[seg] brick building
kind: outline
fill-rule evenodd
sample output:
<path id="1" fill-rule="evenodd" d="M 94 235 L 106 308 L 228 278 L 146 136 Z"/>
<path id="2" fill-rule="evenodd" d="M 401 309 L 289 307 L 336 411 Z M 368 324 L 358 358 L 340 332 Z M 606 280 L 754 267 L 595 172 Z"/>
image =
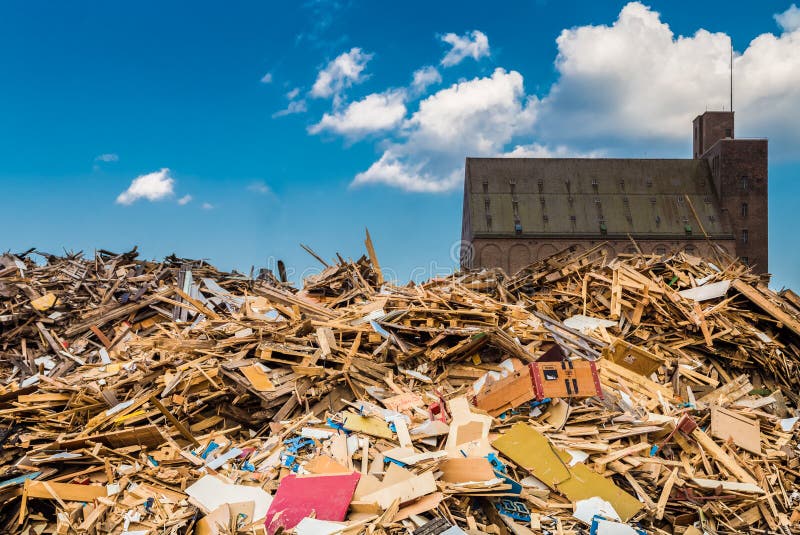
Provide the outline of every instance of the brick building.
<path id="1" fill-rule="evenodd" d="M 734 139 L 734 112 L 705 112 L 693 121 L 693 159 L 489 158 L 466 158 L 462 232 L 462 266 L 467 267 L 501 267 L 510 272 L 571 245 L 586 249 L 602 243 L 611 255 L 635 251 L 629 235 L 645 253 L 666 254 L 680 250 L 700 255 L 710 254 L 709 239 L 729 253 L 738 256 L 761 274 L 768 271 L 768 143 L 766 139 Z"/>

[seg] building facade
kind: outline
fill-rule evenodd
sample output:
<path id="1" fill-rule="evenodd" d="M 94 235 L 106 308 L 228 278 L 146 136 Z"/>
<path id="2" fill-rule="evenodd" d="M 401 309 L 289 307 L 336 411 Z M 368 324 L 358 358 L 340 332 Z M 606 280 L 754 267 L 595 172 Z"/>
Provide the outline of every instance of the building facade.
<path id="1" fill-rule="evenodd" d="M 528 264 L 570 246 L 586 249 L 602 244 L 610 255 L 636 252 L 636 246 L 645 253 L 668 254 L 682 250 L 697 255 L 709 255 L 714 245 L 752 265 L 756 273 L 768 272 L 768 204 L 767 139 L 734 139 L 734 116 L 732 112 L 707 112 L 694 119 L 693 159 L 515 158 L 466 158 L 462 228 L 462 267 L 500 267 L 512 273 Z"/>

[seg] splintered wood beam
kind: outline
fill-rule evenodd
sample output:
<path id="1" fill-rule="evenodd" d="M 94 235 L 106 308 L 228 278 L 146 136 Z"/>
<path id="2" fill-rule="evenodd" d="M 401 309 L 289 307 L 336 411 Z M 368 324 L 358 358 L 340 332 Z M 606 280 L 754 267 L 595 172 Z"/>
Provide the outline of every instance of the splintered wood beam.
<path id="1" fill-rule="evenodd" d="M 154 404 L 159 411 L 173 424 L 183 437 L 189 441 L 195 446 L 200 446 L 200 444 L 186 427 L 178 421 L 178 420 L 161 402 L 154 394 L 149 397 L 150 402 Z"/>
<path id="2" fill-rule="evenodd" d="M 377 257 L 369 231 L 365 229 L 366 233 L 365 246 L 366 246 L 370 261 L 373 265 L 373 270 L 376 272 L 377 282 L 380 286 L 384 281 L 382 273 Z"/>
<path id="3" fill-rule="evenodd" d="M 749 300 L 797 335 L 800 336 L 800 323 L 776 305 L 757 289 L 738 279 L 732 282 L 732 287 Z"/>

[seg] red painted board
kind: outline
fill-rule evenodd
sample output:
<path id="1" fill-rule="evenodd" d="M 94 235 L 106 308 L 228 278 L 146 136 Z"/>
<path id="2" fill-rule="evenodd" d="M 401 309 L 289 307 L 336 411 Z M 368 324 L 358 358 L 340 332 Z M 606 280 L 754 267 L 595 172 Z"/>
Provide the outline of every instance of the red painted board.
<path id="1" fill-rule="evenodd" d="M 354 472 L 346 475 L 324 475 L 309 477 L 298 477 L 294 475 L 288 475 L 282 479 L 267 513 L 265 525 L 269 535 L 273 535 L 281 527 L 287 530 L 293 528 L 304 518 L 315 512 L 315 517 L 320 520 L 339 521 L 344 520 L 361 473 Z"/>

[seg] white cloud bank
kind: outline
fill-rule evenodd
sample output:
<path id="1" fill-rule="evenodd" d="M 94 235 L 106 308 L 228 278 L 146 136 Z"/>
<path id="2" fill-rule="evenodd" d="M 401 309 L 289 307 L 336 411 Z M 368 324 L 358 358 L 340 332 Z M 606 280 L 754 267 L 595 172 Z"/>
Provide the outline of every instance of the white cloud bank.
<path id="1" fill-rule="evenodd" d="M 712 33 L 701 29 L 691 36 L 675 36 L 667 23 L 662 21 L 659 13 L 638 2 L 631 2 L 624 7 L 613 25 L 585 26 L 564 30 L 557 39 L 558 51 L 556 66 L 560 76 L 541 106 L 540 134 L 558 142 L 586 144 L 612 138 L 623 143 L 639 140 L 649 140 L 655 143 L 688 143 L 690 139 L 690 120 L 707 109 L 730 109 L 730 37 L 723 33 Z M 786 11 L 774 17 L 785 31 L 779 36 L 768 33 L 757 36 L 742 53 L 734 56 L 734 108 L 737 113 L 736 136 L 770 136 L 780 145 L 800 141 L 800 29 L 800 11 L 793 5 Z"/>
<path id="2" fill-rule="evenodd" d="M 128 188 L 117 196 L 116 203 L 124 205 L 129 205 L 140 199 L 145 199 L 151 201 L 158 201 L 169 197 L 174 194 L 174 180 L 170 175 L 170 170 L 167 168 L 162 168 L 161 170 L 139 176 L 133 180 Z"/>
<path id="3" fill-rule="evenodd" d="M 415 192 L 441 192 L 457 188 L 463 177 L 463 161 L 465 155 L 497 155 L 515 135 L 528 132 L 535 118 L 534 101 L 525 96 L 522 76 L 516 71 L 507 72 L 499 68 L 490 76 L 457 83 L 422 100 L 417 111 L 403 123 L 399 141 L 389 145 L 380 158 L 365 171 L 356 176 L 351 185 L 384 184 Z"/>
<path id="4" fill-rule="evenodd" d="M 192 201 L 193 198 L 192 195 L 187 194 L 178 199 L 177 203 L 179 204 L 177 205 L 183 206 L 187 204 Z"/>
<path id="5" fill-rule="evenodd" d="M 557 81 L 541 99 L 526 93 L 522 74 L 498 67 L 491 76 L 478 77 L 450 85 L 422 99 L 408 118 L 409 99 L 390 101 L 389 92 L 375 93 L 342 109 L 334 104 L 334 110 L 309 129 L 312 134 L 327 131 L 353 139 L 370 132 L 382 132 L 379 158 L 352 180 L 352 186 L 386 185 L 414 192 L 447 192 L 461 187 L 465 156 L 565 157 L 576 156 L 641 156 L 641 148 L 656 154 L 690 157 L 691 120 L 706 109 L 719 110 L 729 106 L 731 37 L 701 29 L 689 36 L 675 35 L 659 13 L 639 2 L 629 2 L 610 25 L 587 25 L 563 30 L 557 39 Z M 772 156 L 798 158 L 791 150 L 800 140 L 800 10 L 794 4 L 774 17 L 782 33 L 758 35 L 742 52 L 734 54 L 734 102 L 737 137 L 769 137 Z M 448 34 L 441 38 L 452 46 L 440 63 L 452 67 L 468 57 L 476 59 L 489 55 L 488 37 L 477 30 L 465 35 Z M 407 95 L 418 95 L 442 75 L 426 66 L 415 73 Z M 345 87 L 331 82 L 324 87 Z M 350 79 L 360 79 L 361 70 Z"/>
<path id="6" fill-rule="evenodd" d="M 488 38 L 482 31 L 474 30 L 461 36 L 454 33 L 448 33 L 441 37 L 441 40 L 452 47 L 446 54 L 441 61 L 441 66 L 448 67 L 456 65 L 468 57 L 471 57 L 477 61 L 483 57 L 489 56 L 490 50 Z"/>
<path id="7" fill-rule="evenodd" d="M 114 153 L 104 153 L 106 154 L 101 154 L 96 157 L 94 161 L 99 161 L 109 163 L 115 162 L 119 161 L 119 156 Z"/>
<path id="8" fill-rule="evenodd" d="M 327 131 L 346 136 L 352 139 L 358 138 L 370 133 L 390 129 L 399 124 L 406 115 L 406 107 L 404 103 L 406 96 L 405 92 L 401 90 L 390 90 L 383 93 L 370 94 L 361 100 L 353 102 L 341 111 L 332 113 L 325 113 L 320 121 L 308 129 L 309 133 L 316 134 Z"/>

